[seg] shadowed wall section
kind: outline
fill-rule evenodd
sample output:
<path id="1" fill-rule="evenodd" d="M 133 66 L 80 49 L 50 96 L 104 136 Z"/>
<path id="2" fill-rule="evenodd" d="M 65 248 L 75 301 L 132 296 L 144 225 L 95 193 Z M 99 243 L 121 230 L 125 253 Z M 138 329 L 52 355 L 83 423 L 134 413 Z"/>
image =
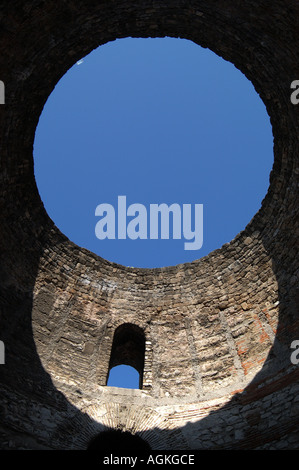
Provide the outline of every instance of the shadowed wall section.
<path id="1" fill-rule="evenodd" d="M 5 85 L 5 105 L 1 105 L 0 124 L 1 159 L 0 226 L 0 340 L 5 343 L 5 365 L 0 365 L 1 420 L 0 425 L 1 448 L 87 449 L 91 441 L 103 431 L 120 430 L 139 436 L 153 449 L 236 449 L 299 448 L 298 367 L 290 362 L 292 340 L 299 340 L 298 203 L 298 162 L 299 108 L 290 102 L 292 80 L 299 79 L 299 5 L 293 0 L 203 1 L 168 0 L 160 1 L 67 1 L 61 2 L 32 0 L 27 2 L 13 1 L 0 6 L 1 78 Z M 36 126 L 45 101 L 62 75 L 78 60 L 98 46 L 114 39 L 128 37 L 183 37 L 210 49 L 239 68 L 252 82 L 264 103 L 271 119 L 274 139 L 274 162 L 268 191 L 257 214 L 231 243 L 192 263 L 157 269 L 128 268 L 111 263 L 73 244 L 58 230 L 45 212 L 35 184 L 32 151 Z M 144 333 L 144 356 L 142 390 L 128 390 L 105 386 L 107 378 L 114 336 L 125 323 Z"/>

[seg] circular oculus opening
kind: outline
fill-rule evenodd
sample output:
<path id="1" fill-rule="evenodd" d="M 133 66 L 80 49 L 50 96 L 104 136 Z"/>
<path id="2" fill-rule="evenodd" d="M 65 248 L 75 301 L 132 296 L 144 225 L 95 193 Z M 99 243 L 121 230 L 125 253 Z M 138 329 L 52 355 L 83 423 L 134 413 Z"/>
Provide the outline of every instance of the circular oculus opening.
<path id="1" fill-rule="evenodd" d="M 270 172 L 273 162 L 273 141 L 272 130 L 266 109 L 251 83 L 235 66 L 189 40 L 169 38 L 151 39 L 126 38 L 103 45 L 75 64 L 61 79 L 48 99 L 40 118 L 36 132 L 34 148 L 35 175 L 41 198 L 49 215 L 56 225 L 70 240 L 110 261 L 127 266 L 150 268 L 174 265 L 199 259 L 230 241 L 244 228 L 261 206 L 261 202 L 268 189 Z M 155 240 L 151 235 L 151 206 L 162 204 L 169 208 L 174 204 L 180 209 L 181 238 L 173 227 L 179 220 L 170 209 L 168 215 L 169 231 L 163 239 L 160 218 Z M 111 236 L 111 213 L 103 224 L 108 211 L 96 216 L 96 208 L 105 204 L 114 210 L 115 238 L 98 239 L 96 232 L 97 223 L 102 221 L 102 231 Z M 145 213 L 147 238 L 133 239 L 134 234 L 144 234 Z M 121 223 L 127 232 L 124 239 L 119 237 Z M 196 210 L 202 207 L 202 220 L 195 218 Z M 139 219 L 135 208 L 146 210 Z M 191 219 L 183 211 L 184 205 L 189 207 Z"/>

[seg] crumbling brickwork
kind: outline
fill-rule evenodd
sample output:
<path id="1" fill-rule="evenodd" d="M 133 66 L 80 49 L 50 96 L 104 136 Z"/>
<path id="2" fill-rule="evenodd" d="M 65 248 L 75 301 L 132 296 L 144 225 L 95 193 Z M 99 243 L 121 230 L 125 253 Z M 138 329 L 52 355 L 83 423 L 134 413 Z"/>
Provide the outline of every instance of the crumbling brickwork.
<path id="1" fill-rule="evenodd" d="M 120 1 L 66 0 L 62 2 L 32 0 L 25 2 L 17 0 L 0 4 L 1 81 L 5 84 L 5 101 L 0 110 L 1 153 L 0 232 L 0 338 L 5 344 L 5 364 L 0 366 L 0 447 L 4 449 L 85 449 L 99 433 L 113 428 L 128 431 L 141 437 L 154 449 L 274 449 L 299 447 L 298 366 L 290 361 L 292 341 L 299 340 L 298 199 L 298 162 L 299 108 L 290 101 L 291 83 L 299 77 L 299 3 L 293 0 L 230 0 L 220 1 L 206 0 Z M 45 102 L 61 76 L 78 60 L 98 46 L 112 40 L 127 37 L 183 37 L 212 50 L 239 68 L 255 86 L 269 113 L 274 135 L 274 162 L 268 191 L 257 214 L 234 240 L 207 256 L 192 263 L 157 269 L 130 268 L 111 263 L 73 244 L 55 226 L 45 211 L 34 180 L 33 146 L 36 126 Z M 144 333 L 144 359 L 142 388 L 137 391 L 106 387 L 114 332 L 125 323 Z M 136 355 L 142 350 L 136 345 Z"/>

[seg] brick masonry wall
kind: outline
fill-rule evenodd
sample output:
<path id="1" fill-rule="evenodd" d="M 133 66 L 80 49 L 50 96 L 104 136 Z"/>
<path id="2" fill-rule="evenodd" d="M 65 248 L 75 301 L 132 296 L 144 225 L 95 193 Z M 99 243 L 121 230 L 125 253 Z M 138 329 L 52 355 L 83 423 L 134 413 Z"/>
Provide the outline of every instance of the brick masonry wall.
<path id="1" fill-rule="evenodd" d="M 299 78 L 298 43 L 299 3 L 290 0 L 237 2 L 189 1 L 92 2 L 88 1 L 42 2 L 33 0 L 25 4 L 18 1 L 0 6 L 1 79 L 5 84 L 6 100 L 0 111 L 1 152 L 0 235 L 0 332 L 6 348 L 6 364 L 0 366 L 0 448 L 86 448 L 93 437 L 106 428 L 129 430 L 142 436 L 154 449 L 267 448 L 298 448 L 298 367 L 290 362 L 290 343 L 299 338 L 298 203 L 298 108 L 290 102 L 290 83 Z M 272 124 L 274 140 L 274 162 L 268 191 L 257 214 L 234 240 L 204 258 L 187 264 L 159 269 L 128 268 L 111 263 L 71 243 L 53 224 L 45 212 L 34 181 L 32 149 L 36 125 L 44 103 L 59 79 L 75 62 L 99 45 L 119 37 L 155 37 L 164 35 L 187 38 L 212 50 L 233 63 L 250 79 L 266 105 Z M 130 391 L 106 386 L 111 348 L 115 329 L 123 323 L 133 323 L 143 329 L 147 339 L 143 389 Z"/>

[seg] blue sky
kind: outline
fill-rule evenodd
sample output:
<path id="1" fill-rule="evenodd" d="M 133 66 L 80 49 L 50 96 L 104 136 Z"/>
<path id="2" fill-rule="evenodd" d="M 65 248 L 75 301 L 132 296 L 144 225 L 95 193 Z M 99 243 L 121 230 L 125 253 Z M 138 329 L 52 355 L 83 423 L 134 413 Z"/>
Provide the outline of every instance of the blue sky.
<path id="1" fill-rule="evenodd" d="M 111 261 L 128 266 L 153 268 L 188 262 L 200 258 L 233 239 L 248 223 L 260 207 L 269 185 L 269 176 L 273 161 L 273 139 L 270 121 L 263 103 L 246 77 L 231 64 L 210 51 L 187 40 L 167 38 L 159 39 L 136 39 L 128 38 L 111 42 L 98 48 L 73 66 L 61 79 L 46 103 L 37 128 L 34 149 L 35 174 L 39 191 L 47 212 L 60 230 L 73 242 Z M 149 210 L 150 204 L 203 204 L 203 244 L 200 250 L 184 251 L 184 240 L 150 240 L 99 240 L 94 233 L 99 217 L 94 216 L 96 207 L 103 203 L 111 204 L 117 212 L 117 199 L 121 194 L 127 196 L 127 204 L 141 203 Z"/>

